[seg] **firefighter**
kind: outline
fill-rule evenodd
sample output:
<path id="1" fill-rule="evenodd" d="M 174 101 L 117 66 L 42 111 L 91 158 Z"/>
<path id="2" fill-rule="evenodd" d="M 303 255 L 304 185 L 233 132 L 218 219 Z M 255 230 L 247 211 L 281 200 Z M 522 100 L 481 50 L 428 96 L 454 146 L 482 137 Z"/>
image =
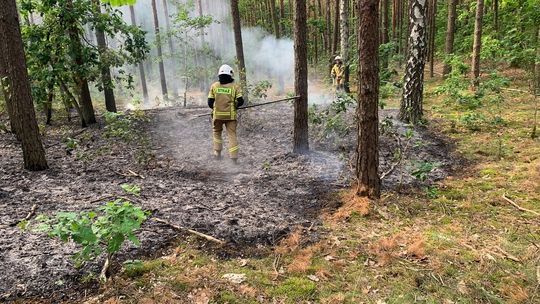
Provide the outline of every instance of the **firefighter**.
<path id="1" fill-rule="evenodd" d="M 221 153 L 223 145 L 222 134 L 223 128 L 226 128 L 228 136 L 228 149 L 230 157 L 235 164 L 237 163 L 239 146 L 238 145 L 236 132 L 237 124 L 237 108 L 244 104 L 241 90 L 238 84 L 234 82 L 234 73 L 232 68 L 228 65 L 224 64 L 219 69 L 218 75 L 219 81 L 212 84 L 208 97 L 208 106 L 213 110 L 212 114 L 213 134 L 213 142 L 214 156 L 216 160 L 220 160 L 222 157 Z"/>
<path id="2" fill-rule="evenodd" d="M 344 86 L 345 76 L 344 78 L 345 69 L 341 56 L 340 57 L 339 55 L 335 57 L 334 64 L 331 71 L 331 78 L 333 79 L 333 83 L 337 92 L 340 92 L 344 90 Z"/>

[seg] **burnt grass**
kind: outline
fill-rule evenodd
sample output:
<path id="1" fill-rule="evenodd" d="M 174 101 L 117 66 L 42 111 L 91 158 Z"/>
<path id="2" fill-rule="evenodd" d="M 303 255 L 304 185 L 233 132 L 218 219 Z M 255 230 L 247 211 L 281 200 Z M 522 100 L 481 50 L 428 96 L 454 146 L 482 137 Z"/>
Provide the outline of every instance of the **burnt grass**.
<path id="1" fill-rule="evenodd" d="M 50 169 L 42 172 L 29 172 L 22 169 L 20 148 L 12 134 L 0 133 L 0 283 L 0 301 L 31 299 L 45 302 L 66 301 L 83 298 L 88 293 L 94 293 L 98 285 L 90 273 L 99 271 L 100 259 L 79 269 L 74 268 L 71 257 L 78 247 L 35 233 L 25 232 L 13 225 L 27 216 L 33 205 L 37 206 L 36 214 L 52 215 L 59 211 L 77 211 L 94 209 L 116 196 L 128 196 L 119 186 L 124 183 L 137 184 L 142 188 L 141 197 L 130 196 L 136 204 L 153 212 L 152 216 L 226 240 L 233 252 L 248 252 L 250 248 L 275 244 L 286 234 L 299 226 L 308 227 L 320 225 L 319 215 L 321 210 L 336 207 L 331 197 L 333 193 L 348 186 L 351 179 L 350 158 L 354 154 L 355 138 L 354 128 L 345 136 L 326 135 L 325 139 L 310 142 L 313 151 L 306 155 L 292 154 L 292 108 L 288 103 L 259 108 L 242 113 L 238 133 L 241 147 L 239 166 L 232 165 L 228 158 L 218 161 L 211 157 L 212 144 L 209 118 L 191 119 L 193 114 L 206 113 L 206 110 L 170 108 L 147 111 L 148 121 L 138 123 L 132 132 L 141 135 L 131 141 L 104 137 L 104 122 L 81 131 L 74 123 L 60 122 L 48 128 L 44 140 Z M 383 181 L 384 189 L 419 189 L 448 175 L 452 168 L 453 158 L 449 157 L 450 145 L 424 127 L 415 128 L 411 146 L 404 156 L 404 161 Z M 186 236 L 167 226 L 148 220 L 138 234 L 142 246 L 125 245 L 114 262 L 116 270 L 123 260 L 140 257 L 154 257 L 164 254 L 175 241 L 181 240 Z M 395 161 L 397 145 L 394 136 L 382 135 L 380 146 L 381 173 L 387 171 Z M 409 174 L 415 169 L 415 161 L 430 161 L 439 165 L 422 183 Z M 80 142 L 74 150 L 68 152 L 65 142 L 66 137 L 74 137 Z M 407 127 L 392 118 L 395 130 L 403 135 Z M 382 110 L 380 118 L 396 116 L 395 110 Z M 347 117 L 354 126 L 353 117 L 350 113 Z M 314 238 L 319 234 L 314 228 Z"/>

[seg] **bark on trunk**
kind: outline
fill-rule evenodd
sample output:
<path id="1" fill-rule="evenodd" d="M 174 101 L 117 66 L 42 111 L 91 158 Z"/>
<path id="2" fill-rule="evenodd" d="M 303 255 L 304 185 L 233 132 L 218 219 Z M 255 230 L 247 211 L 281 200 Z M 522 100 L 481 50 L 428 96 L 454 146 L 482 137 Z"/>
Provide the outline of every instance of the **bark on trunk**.
<path id="1" fill-rule="evenodd" d="M 340 33 L 340 22 L 339 24 L 340 17 L 340 13 L 339 15 L 340 9 L 340 0 L 335 0 L 335 5 L 334 26 L 334 35 L 333 40 L 334 38 L 332 50 L 333 55 L 337 55 L 338 53 L 338 49 Z"/>
<path id="2" fill-rule="evenodd" d="M 144 102 L 148 102 L 149 97 L 148 96 L 148 92 L 144 67 L 143 61 L 138 64 L 138 67 L 140 76 L 141 86 L 143 94 L 143 100 Z M 136 19 L 136 17 L 133 4 L 129 6 L 130 12 L 131 22 L 133 26 L 137 26 Z"/>
<path id="3" fill-rule="evenodd" d="M 17 5 L 15 0 L 2 1 L 3 7 L 0 11 L 0 51 L 4 60 L 0 60 L 1 70 L 6 71 L 7 93 L 9 97 L 11 110 L 14 115 L 16 127 L 18 131 L 18 136 L 22 144 L 23 158 L 25 169 L 33 171 L 44 170 L 48 168 L 44 149 L 41 140 L 35 114 L 27 68 L 22 38 L 20 29 Z"/>
<path id="4" fill-rule="evenodd" d="M 154 27 L 156 38 L 156 43 L 158 58 L 159 71 L 160 75 L 160 80 L 162 92 L 164 99 L 168 99 L 168 93 L 166 81 L 165 71 L 163 62 L 163 58 L 161 42 L 159 23 L 156 4 L 156 0 L 152 0 L 151 4 L 152 4 L 153 17 L 154 21 Z"/>
<path id="5" fill-rule="evenodd" d="M 477 4 L 475 21 L 474 42 L 473 47 L 472 64 L 472 68 L 473 88 L 475 91 L 478 87 L 480 82 L 480 58 L 481 46 L 482 32 L 482 28 L 484 1 L 482 0 L 477 0 Z"/>
<path id="6" fill-rule="evenodd" d="M 496 36 L 498 36 L 499 30 L 499 5 L 498 0 L 494 0 L 493 4 L 494 16 L 494 28 Z"/>
<path id="7" fill-rule="evenodd" d="M 341 39 L 340 43 L 341 55 L 344 65 L 344 86 L 345 92 L 349 93 L 349 32 L 349 0 L 340 0 L 340 23 Z"/>
<path id="8" fill-rule="evenodd" d="M 389 1 L 391 0 L 382 0 L 383 2 L 382 23 L 383 30 L 382 28 L 382 39 L 381 44 L 385 44 L 389 42 Z"/>
<path id="9" fill-rule="evenodd" d="M 456 13 L 458 0 L 449 0 L 448 7 L 447 31 L 446 35 L 445 48 L 445 54 L 447 57 L 453 54 L 456 20 Z M 443 68 L 443 77 L 446 77 L 451 71 L 451 67 L 446 58 L 445 61 Z"/>
<path id="10" fill-rule="evenodd" d="M 358 79 L 359 83 L 358 95 L 357 124 L 358 133 L 357 140 L 356 170 L 357 186 L 357 195 L 364 196 L 375 199 L 380 197 L 380 179 L 378 174 L 379 160 L 378 143 L 379 139 L 378 122 L 378 108 L 379 88 L 378 61 L 379 57 L 378 48 L 379 44 L 378 37 L 379 33 L 378 6 L 378 0 L 362 0 L 359 5 L 358 53 L 359 57 Z"/>
<path id="11" fill-rule="evenodd" d="M 305 153 L 309 151 L 308 130 L 308 69 L 307 46 L 307 21 L 306 0 L 296 0 L 294 4 L 295 5 L 294 28 L 295 74 L 295 95 L 301 97 L 295 100 L 294 109 L 294 125 L 293 140 L 294 144 L 293 151 L 296 153 Z"/>
<path id="12" fill-rule="evenodd" d="M 231 0 L 231 10 L 233 25 L 234 36 L 235 40 L 236 54 L 238 62 L 239 71 L 238 72 L 240 76 L 241 86 L 242 86 L 244 99 L 247 101 L 248 97 L 247 86 L 246 68 L 245 63 L 243 45 L 240 18 L 240 14 L 238 6 L 238 0 Z"/>
<path id="13" fill-rule="evenodd" d="M 113 88 L 113 84 L 109 65 L 105 64 L 101 61 L 101 79 L 105 100 L 106 110 L 110 112 L 117 112 Z M 108 47 L 106 41 L 105 34 L 98 24 L 95 30 L 96 39 L 101 59 L 105 56 L 102 55 L 106 54 Z M 94 0 L 95 11 L 97 15 L 101 15 L 101 8 L 99 0 Z"/>
<path id="14" fill-rule="evenodd" d="M 399 117 L 402 121 L 413 124 L 416 124 L 421 121 L 423 113 L 422 105 L 423 101 L 423 92 L 424 72 L 426 52 L 426 26 L 425 22 L 426 0 L 412 0 L 409 13 L 411 31 L 409 37 L 409 42 L 408 59 L 405 72 L 403 95 L 401 103 Z"/>

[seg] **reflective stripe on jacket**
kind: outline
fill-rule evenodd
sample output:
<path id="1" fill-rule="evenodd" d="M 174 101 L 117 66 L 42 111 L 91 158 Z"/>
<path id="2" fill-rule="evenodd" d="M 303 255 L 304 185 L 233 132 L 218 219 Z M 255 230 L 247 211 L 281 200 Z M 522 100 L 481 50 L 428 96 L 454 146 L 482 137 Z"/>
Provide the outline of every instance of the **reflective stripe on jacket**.
<path id="1" fill-rule="evenodd" d="M 220 82 L 216 82 L 211 86 L 208 98 L 215 99 L 213 110 L 213 119 L 222 120 L 236 120 L 237 116 L 237 98 L 242 97 L 241 91 L 239 87 L 236 83 L 221 84 Z"/>

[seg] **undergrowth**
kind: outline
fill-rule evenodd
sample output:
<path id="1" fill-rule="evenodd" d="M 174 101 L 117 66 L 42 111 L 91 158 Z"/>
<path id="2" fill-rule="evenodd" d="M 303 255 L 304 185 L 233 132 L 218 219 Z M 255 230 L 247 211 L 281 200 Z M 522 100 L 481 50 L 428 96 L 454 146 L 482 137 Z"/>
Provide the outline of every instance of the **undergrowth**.
<path id="1" fill-rule="evenodd" d="M 463 107 L 461 100 L 449 106 L 449 98 L 454 98 L 451 92 L 436 90 L 442 83 L 439 79 L 426 82 L 426 115 L 434 128 L 455 142 L 457 152 L 470 161 L 456 165 L 455 175 L 428 188 L 405 194 L 389 191 L 375 204 L 360 199 L 348 192 L 336 195 L 335 199 L 342 201 L 342 208 L 324 215 L 321 239 L 315 243 L 307 242 L 307 235 L 312 232 L 302 228 L 295 230 L 269 253 L 260 257 L 222 260 L 186 241 L 180 243 L 170 255 L 154 261 L 145 261 L 136 268 L 124 267 L 124 273 L 101 294 L 106 299 L 123 303 L 133 302 L 254 303 L 487 303 L 538 303 L 540 299 L 540 219 L 532 213 L 520 211 L 503 199 L 503 195 L 524 208 L 540 212 L 540 143 L 530 137 L 533 101 L 528 93 L 486 88 L 480 105 L 475 106 L 472 116 L 470 106 Z M 437 165 L 419 162 L 417 174 L 420 179 Z M 246 280 L 239 284 L 228 281 L 223 274 L 245 274 Z M 476 120 L 491 119 L 497 116 L 503 123 L 474 126 Z M 310 118 L 314 124 L 318 116 L 339 112 L 334 107 L 333 112 L 324 113 L 312 111 Z M 398 97 L 386 99 L 389 107 L 396 107 Z M 524 88 L 521 82 L 514 82 L 518 89 Z M 484 96 L 498 99 L 491 101 Z"/>

